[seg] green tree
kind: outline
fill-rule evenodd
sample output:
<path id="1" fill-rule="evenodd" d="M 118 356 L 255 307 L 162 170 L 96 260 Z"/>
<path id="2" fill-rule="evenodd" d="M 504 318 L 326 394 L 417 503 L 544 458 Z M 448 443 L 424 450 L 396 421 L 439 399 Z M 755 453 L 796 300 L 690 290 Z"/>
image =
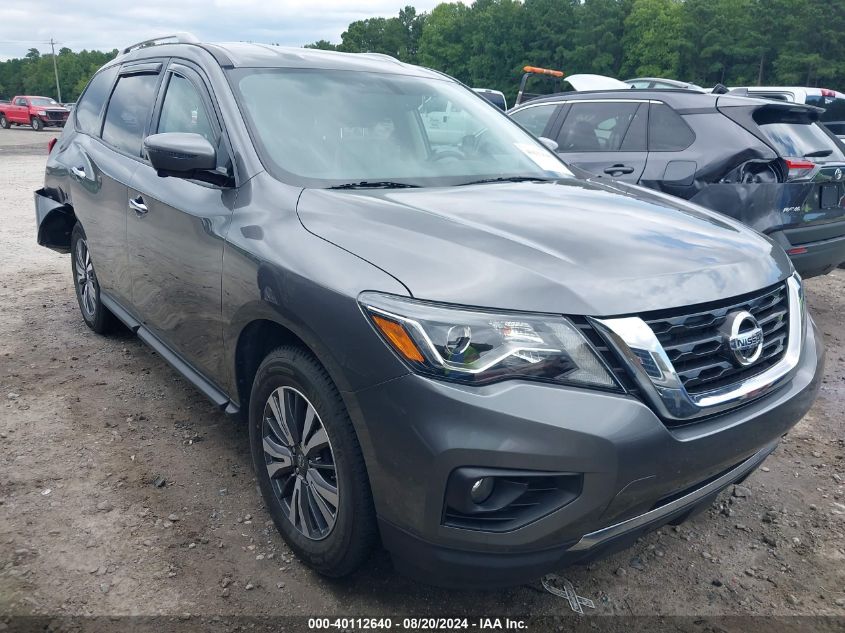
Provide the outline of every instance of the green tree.
<path id="1" fill-rule="evenodd" d="M 470 8 L 462 3 L 443 3 L 436 6 L 427 17 L 419 42 L 418 58 L 420 64 L 442 71 L 463 81 L 469 81 L 468 57 L 469 45 L 466 35 L 469 24 Z"/>
<path id="2" fill-rule="evenodd" d="M 322 39 L 313 43 L 304 45 L 304 49 L 305 48 L 324 50 L 337 50 L 337 46 L 326 40 Z"/>
<path id="3" fill-rule="evenodd" d="M 577 4 L 575 13 L 577 25 L 571 35 L 570 42 L 566 44 L 566 56 L 563 70 L 568 74 L 583 73 L 591 73 L 615 76 L 619 74 L 623 59 L 623 36 L 625 21 L 629 13 L 632 0 L 584 0 L 583 4 Z"/>
<path id="4" fill-rule="evenodd" d="M 622 41 L 624 52 L 621 74 L 628 76 L 640 76 L 677 77 L 680 69 L 680 53 L 682 38 L 682 13 L 683 5 L 681 0 L 634 0 L 631 10 L 624 22 L 625 29 Z"/>

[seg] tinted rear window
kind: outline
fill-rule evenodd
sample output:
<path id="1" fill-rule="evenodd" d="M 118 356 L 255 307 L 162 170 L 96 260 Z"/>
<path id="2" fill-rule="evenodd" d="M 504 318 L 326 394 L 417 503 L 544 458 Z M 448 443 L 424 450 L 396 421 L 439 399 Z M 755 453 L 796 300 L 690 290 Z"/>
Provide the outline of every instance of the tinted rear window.
<path id="1" fill-rule="evenodd" d="M 140 156 L 144 133 L 151 114 L 158 78 L 154 73 L 123 76 L 119 79 L 108 105 L 102 135 L 103 140 L 117 148 L 133 156 Z"/>
<path id="2" fill-rule="evenodd" d="M 838 146 L 817 123 L 807 122 L 771 122 L 758 125 L 760 129 L 766 137 L 774 146 L 781 156 L 788 157 L 804 157 L 815 152 L 829 150 L 830 154 L 823 156 L 817 156 L 816 159 L 824 162 L 845 160 L 845 155 Z"/>
<path id="3" fill-rule="evenodd" d="M 101 72 L 93 78 L 74 108 L 77 124 L 77 129 L 81 132 L 95 136 L 99 134 L 99 117 L 117 71 L 117 67 L 112 67 Z"/>

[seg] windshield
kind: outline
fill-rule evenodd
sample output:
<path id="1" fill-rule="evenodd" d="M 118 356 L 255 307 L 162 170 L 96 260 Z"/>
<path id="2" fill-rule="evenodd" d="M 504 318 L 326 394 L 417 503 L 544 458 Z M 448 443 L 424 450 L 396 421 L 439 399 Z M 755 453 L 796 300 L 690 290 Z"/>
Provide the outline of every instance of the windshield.
<path id="1" fill-rule="evenodd" d="M 351 71 L 247 68 L 231 71 L 232 83 L 264 166 L 278 178 L 304 186 L 327 187 L 356 183 L 399 183 L 418 186 L 447 186 L 488 179 L 525 178 L 550 179 L 573 176 L 566 166 L 551 152 L 473 92 L 452 81 L 401 75 Z"/>
<path id="2" fill-rule="evenodd" d="M 40 97 L 32 98 L 31 97 L 30 101 L 33 106 L 58 106 L 59 104 L 54 100 L 50 98 Z"/>

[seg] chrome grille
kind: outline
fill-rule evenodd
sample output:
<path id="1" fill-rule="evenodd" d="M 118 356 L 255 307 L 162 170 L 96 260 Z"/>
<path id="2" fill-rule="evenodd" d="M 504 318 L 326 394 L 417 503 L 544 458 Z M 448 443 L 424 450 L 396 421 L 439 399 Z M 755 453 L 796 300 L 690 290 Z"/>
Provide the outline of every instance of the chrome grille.
<path id="1" fill-rule="evenodd" d="M 644 315 L 643 319 L 657 336 L 685 389 L 692 395 L 702 393 L 741 381 L 749 377 L 760 373 L 773 366 L 784 356 L 788 342 L 789 309 L 788 292 L 785 283 L 776 287 L 748 296 L 716 304 L 712 307 L 684 313 L 666 313 L 655 316 Z M 731 362 L 719 329 L 724 323 L 728 314 L 744 309 L 754 315 L 764 333 L 764 347 L 761 357 L 750 367 L 738 367 Z"/>

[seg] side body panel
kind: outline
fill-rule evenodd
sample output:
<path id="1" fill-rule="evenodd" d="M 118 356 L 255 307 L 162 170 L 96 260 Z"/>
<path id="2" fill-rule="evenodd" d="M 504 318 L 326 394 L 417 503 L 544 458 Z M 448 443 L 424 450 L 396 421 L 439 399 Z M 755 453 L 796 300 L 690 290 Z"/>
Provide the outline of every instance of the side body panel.
<path id="1" fill-rule="evenodd" d="M 131 278 L 131 301 L 143 324 L 209 377 L 220 377 L 222 358 L 221 285 L 223 246 L 237 190 L 215 188 L 176 178 L 159 178 L 151 165 L 139 165 L 126 200 L 133 199 L 146 207 L 144 214 L 127 208 L 127 246 Z"/>
<path id="2" fill-rule="evenodd" d="M 129 264 L 126 248 L 126 231 L 128 186 L 139 162 L 114 151 L 100 141 L 81 134 L 76 134 L 71 142 L 54 158 L 66 172 L 66 185 L 73 208 L 86 233 L 91 254 L 97 270 L 98 281 L 101 287 L 123 302 L 129 302 Z"/>
<path id="3" fill-rule="evenodd" d="M 695 134 L 695 141 L 683 151 L 649 151 L 647 164 L 640 180 L 642 185 L 689 200 L 704 188 L 720 180 L 740 164 L 751 159 L 772 160 L 777 158 L 776 153 L 759 139 L 717 111 L 686 113 L 677 110 Z M 715 209 L 736 217 L 729 209 Z"/>
<path id="4" fill-rule="evenodd" d="M 25 124 L 29 124 L 30 120 L 30 110 L 27 99 L 17 96 L 12 99 L 11 104 L 6 111 L 7 118 L 11 123 Z M 27 105 L 23 105 L 19 103 L 22 98 Z"/>

